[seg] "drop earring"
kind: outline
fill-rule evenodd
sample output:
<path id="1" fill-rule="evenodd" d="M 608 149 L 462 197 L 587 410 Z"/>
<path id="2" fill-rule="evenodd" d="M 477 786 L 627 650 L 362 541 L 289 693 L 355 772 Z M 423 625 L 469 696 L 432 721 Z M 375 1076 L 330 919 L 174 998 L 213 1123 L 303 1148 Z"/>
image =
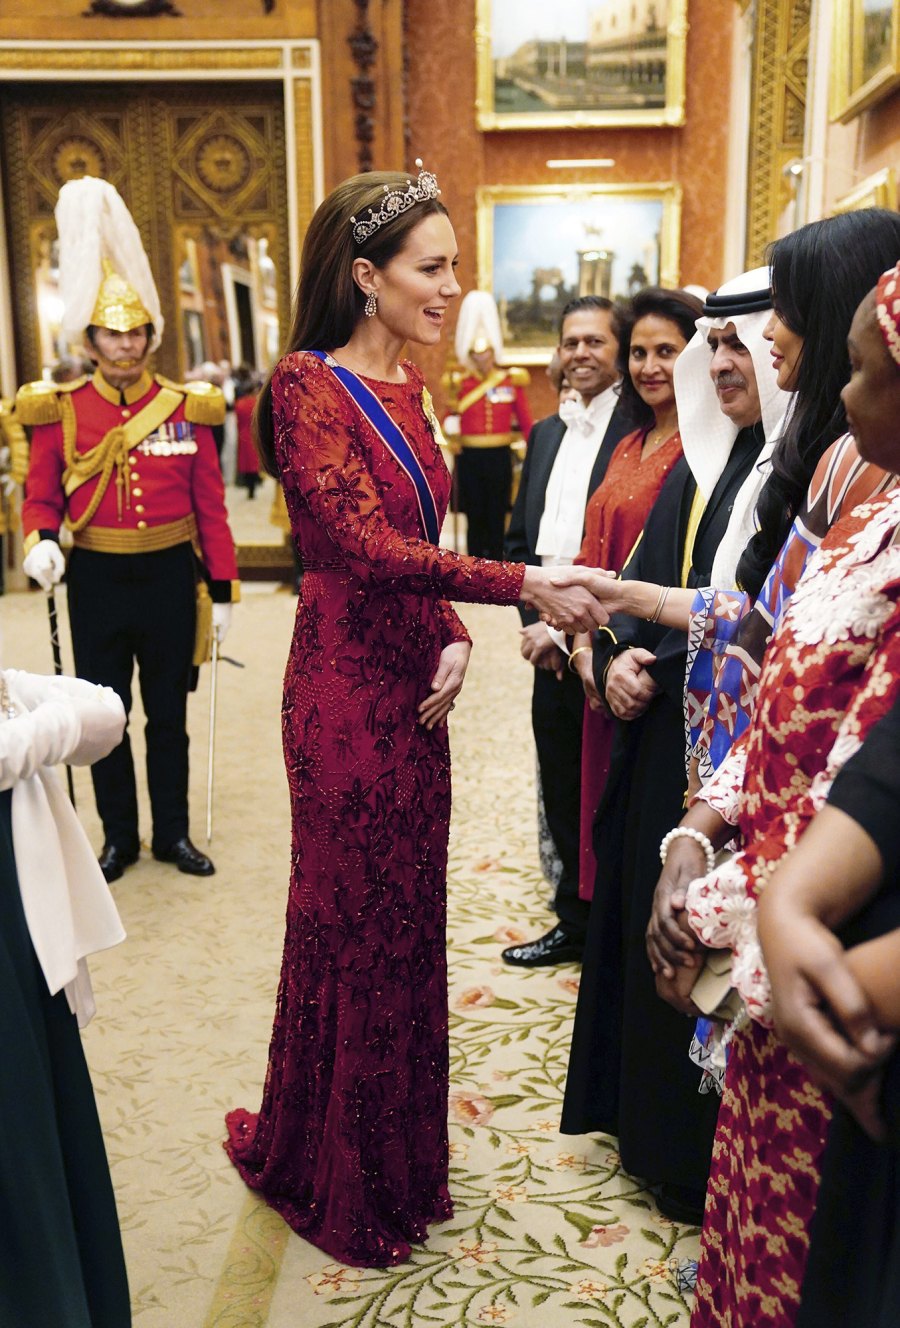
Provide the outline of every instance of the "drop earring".
<path id="1" fill-rule="evenodd" d="M 370 318 L 375 316 L 377 309 L 377 293 L 372 289 L 367 295 L 364 307 L 365 316 Z"/>

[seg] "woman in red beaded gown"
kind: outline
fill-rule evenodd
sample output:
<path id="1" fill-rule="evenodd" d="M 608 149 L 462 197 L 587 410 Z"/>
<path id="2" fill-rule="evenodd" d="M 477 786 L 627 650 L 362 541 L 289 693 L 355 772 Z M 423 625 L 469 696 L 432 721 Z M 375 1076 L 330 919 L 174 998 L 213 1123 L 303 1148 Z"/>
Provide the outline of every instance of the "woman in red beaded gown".
<path id="1" fill-rule="evenodd" d="M 639 292 L 632 298 L 630 326 L 620 341 L 617 367 L 622 375 L 621 397 L 632 404 L 639 427 L 621 439 L 613 453 L 603 481 L 593 493 L 586 507 L 584 539 L 576 563 L 621 572 L 634 550 L 651 509 L 668 475 L 683 455 L 674 386 L 674 363 L 695 332 L 694 324 L 703 311 L 702 302 L 688 292 L 650 287 Z M 579 896 L 591 900 L 598 868 L 593 848 L 593 822 L 607 781 L 615 722 L 599 698 L 593 674 L 591 636 L 579 634 L 572 643 L 571 666 L 583 680 L 587 703 L 584 709 L 582 747 L 579 870 Z"/>
<path id="2" fill-rule="evenodd" d="M 545 570 L 458 556 L 424 537 L 428 502 L 443 516 L 451 488 L 428 395 L 417 367 L 398 358 L 405 342 L 437 343 L 450 300 L 457 298 L 455 237 L 432 176 L 422 171 L 416 181 L 397 173 L 373 173 L 347 180 L 321 205 L 307 233 L 291 345 L 261 396 L 257 422 L 264 462 L 280 477 L 305 573 L 284 684 L 283 740 L 292 812 L 292 860 L 284 953 L 262 1105 L 259 1113 L 230 1112 L 226 1149 L 244 1179 L 303 1237 L 344 1263 L 379 1267 L 404 1260 L 432 1222 L 449 1218 L 447 1118 L 448 1044 L 445 938 L 445 889 L 450 800 L 450 766 L 446 717 L 461 687 L 471 644 L 449 599 L 512 604 L 522 595 L 542 610 L 582 626 L 600 618 L 583 586 L 559 590 Z M 335 371 L 350 370 L 380 402 L 401 433 L 392 441 L 366 419 Z"/>

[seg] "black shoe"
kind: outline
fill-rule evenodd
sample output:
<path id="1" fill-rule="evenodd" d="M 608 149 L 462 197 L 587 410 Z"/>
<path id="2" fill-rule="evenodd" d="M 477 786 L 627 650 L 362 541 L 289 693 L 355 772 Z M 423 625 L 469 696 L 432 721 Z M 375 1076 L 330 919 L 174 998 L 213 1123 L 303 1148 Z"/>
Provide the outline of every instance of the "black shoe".
<path id="1" fill-rule="evenodd" d="M 584 942 L 575 940 L 563 926 L 557 925 L 551 931 L 534 941 L 508 948 L 502 951 L 502 958 L 507 964 L 526 967 L 548 966 L 565 962 L 580 962 L 583 956 Z"/>
<path id="2" fill-rule="evenodd" d="M 702 1226 L 705 1203 L 705 1192 L 691 1187 L 669 1184 L 662 1184 L 654 1192 L 656 1206 L 663 1215 L 682 1225 Z"/>
<path id="3" fill-rule="evenodd" d="M 107 882 L 110 883 L 122 877 L 126 868 L 135 863 L 139 856 L 139 849 L 127 850 L 109 842 L 105 842 L 98 860 L 100 868 Z"/>
<path id="4" fill-rule="evenodd" d="M 185 836 L 164 849 L 153 848 L 153 855 L 157 860 L 175 864 L 180 872 L 200 876 L 209 876 L 215 873 L 215 868 L 210 858 L 195 848 L 189 837 Z"/>

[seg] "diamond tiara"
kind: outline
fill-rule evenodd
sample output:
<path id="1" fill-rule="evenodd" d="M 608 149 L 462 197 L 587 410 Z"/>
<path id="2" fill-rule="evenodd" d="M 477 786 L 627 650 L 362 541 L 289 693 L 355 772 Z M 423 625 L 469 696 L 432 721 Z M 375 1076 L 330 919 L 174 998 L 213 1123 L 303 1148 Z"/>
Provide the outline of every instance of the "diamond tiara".
<path id="1" fill-rule="evenodd" d="M 409 180 L 408 187 L 404 190 L 394 189 L 384 186 L 384 197 L 378 210 L 373 206 L 369 209 L 368 218 L 358 221 L 355 216 L 351 216 L 350 223 L 353 229 L 353 236 L 357 245 L 361 245 L 383 225 L 399 216 L 417 203 L 436 198 L 440 193 L 436 177 L 433 173 L 424 171 L 422 159 L 416 159 L 415 164 L 419 169 L 417 181 Z"/>

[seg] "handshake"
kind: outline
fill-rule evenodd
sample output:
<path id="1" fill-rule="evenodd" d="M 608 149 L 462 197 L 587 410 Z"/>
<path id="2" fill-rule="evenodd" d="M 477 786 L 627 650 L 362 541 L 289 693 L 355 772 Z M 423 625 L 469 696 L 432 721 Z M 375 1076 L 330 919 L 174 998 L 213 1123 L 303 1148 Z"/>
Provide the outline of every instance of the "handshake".
<path id="1" fill-rule="evenodd" d="M 528 606 L 537 610 L 544 622 L 567 633 L 588 632 L 605 625 L 612 614 L 621 611 L 624 605 L 621 583 L 613 572 L 579 566 L 544 568 L 527 566 L 519 598 Z"/>

